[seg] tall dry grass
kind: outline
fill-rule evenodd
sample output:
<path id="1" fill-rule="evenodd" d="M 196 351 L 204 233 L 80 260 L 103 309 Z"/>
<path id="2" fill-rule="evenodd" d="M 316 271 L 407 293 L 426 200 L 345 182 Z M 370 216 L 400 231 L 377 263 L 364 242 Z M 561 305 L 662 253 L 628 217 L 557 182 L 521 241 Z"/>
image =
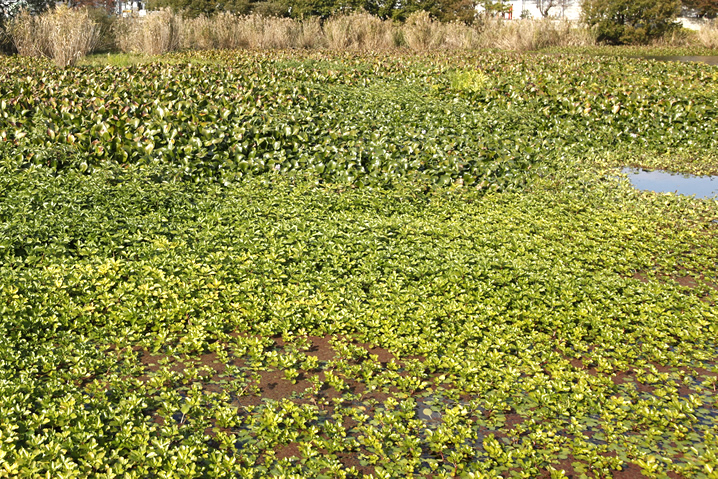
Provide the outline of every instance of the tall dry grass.
<path id="1" fill-rule="evenodd" d="M 301 21 L 288 18 L 270 17 L 258 15 L 247 15 L 237 16 L 227 13 L 223 13 L 212 17 L 201 16 L 193 19 L 184 20 L 182 48 L 191 49 L 227 49 L 244 48 L 267 49 L 318 48 L 324 46 L 324 38 L 319 19 L 311 18 Z"/>
<path id="2" fill-rule="evenodd" d="M 698 38 L 698 31 L 689 30 L 684 28 L 675 28 L 659 37 L 652 40 L 649 45 L 656 47 L 688 47 L 700 45 L 700 42 Z"/>
<path id="3" fill-rule="evenodd" d="M 442 23 L 432 19 L 428 13 L 424 11 L 420 11 L 411 14 L 401 28 L 404 40 L 409 48 L 416 51 L 422 51 L 436 49 L 440 47 L 443 43 L 444 35 L 444 26 Z"/>
<path id="4" fill-rule="evenodd" d="M 413 50 L 419 51 L 443 49 L 466 49 L 483 48 L 522 51 L 527 51 L 550 47 L 589 46 L 595 44 L 595 38 L 590 29 L 582 25 L 564 20 L 544 19 L 528 19 L 506 20 L 499 17 L 486 16 L 479 18 L 472 27 L 459 22 L 449 23 L 442 23 L 432 19 L 426 12 L 419 12 L 410 16 L 401 28 L 405 42 Z"/>
<path id="5" fill-rule="evenodd" d="M 470 27 L 461 22 L 451 22 L 445 24 L 441 27 L 442 31 L 442 40 L 439 46 L 441 48 L 455 50 L 472 49 L 478 47 L 478 30 L 473 26 Z"/>
<path id="6" fill-rule="evenodd" d="M 433 19 L 425 12 L 413 13 L 403 25 L 362 13 L 334 16 L 321 23 L 316 17 L 302 20 L 258 15 L 233 15 L 229 13 L 185 19 L 167 9 L 144 18 L 119 19 L 116 26 L 116 43 L 122 51 L 157 54 L 182 48 L 191 50 L 248 48 L 263 49 L 327 48 L 338 50 L 386 51 L 404 46 L 416 51 L 455 49 L 491 48 L 524 51 L 555 46 L 584 46 L 596 43 L 589 29 L 569 22 L 548 19 L 508 21 L 496 18 L 486 17 L 472 25 L 457 22 L 443 23 Z"/>
<path id="7" fill-rule="evenodd" d="M 184 29 L 182 17 L 174 13 L 169 9 L 162 9 L 142 17 L 119 18 L 114 26 L 115 42 L 121 51 L 127 53 L 140 53 L 148 55 L 157 55 L 178 50 L 182 45 L 182 34 Z"/>
<path id="8" fill-rule="evenodd" d="M 656 47 L 702 47 L 710 49 L 718 49 L 718 19 L 701 19 L 696 21 L 698 29 L 688 28 L 677 28 L 670 31 L 660 37 L 653 40 L 650 45 Z"/>
<path id="9" fill-rule="evenodd" d="M 697 33 L 697 38 L 701 45 L 707 48 L 714 49 L 718 49 L 718 19 L 714 19 L 711 21 L 705 23 Z"/>
<path id="10" fill-rule="evenodd" d="M 63 67 L 73 64 L 92 51 L 100 38 L 100 26 L 91 17 L 87 9 L 72 9 L 64 5 L 58 5 L 52 12 L 41 17 L 46 25 L 44 29 L 47 33 L 49 50 L 54 61 L 58 66 Z"/>
<path id="11" fill-rule="evenodd" d="M 335 16 L 326 20 L 323 26 L 323 34 L 326 40 L 326 44 L 329 48 L 337 50 L 366 50 L 373 51 L 388 50 L 398 46 L 398 31 L 391 21 L 378 18 L 365 13 L 353 13 L 348 15 Z"/>
<path id="12" fill-rule="evenodd" d="M 552 47 L 588 46 L 595 45 L 595 36 L 588 27 L 565 20 L 545 19 L 521 19 L 508 21 L 495 17 L 484 17 L 477 23 L 478 39 L 478 48 L 493 48 L 518 51 L 528 51 Z"/>
<path id="13" fill-rule="evenodd" d="M 313 17 L 303 20 L 301 23 L 302 28 L 300 37 L 296 46 L 300 48 L 310 49 L 315 48 L 320 48 L 325 46 L 326 40 L 322 26 L 319 18 Z"/>
<path id="14" fill-rule="evenodd" d="M 24 10 L 15 17 L 9 21 L 6 28 L 7 33 L 19 54 L 23 56 L 39 57 L 44 56 L 49 56 L 49 52 L 47 48 L 47 35 L 42 29 L 44 26 L 38 17 L 31 15 L 28 11 Z"/>
<path id="15" fill-rule="evenodd" d="M 200 16 L 193 19 L 188 19 L 183 23 L 182 48 L 187 49 L 201 50 L 212 49 L 232 49 L 245 48 L 249 46 L 243 34 L 240 22 L 237 21 L 238 17 L 228 13 L 222 13 L 212 18 L 204 16 Z"/>
<path id="16" fill-rule="evenodd" d="M 62 4 L 38 16 L 32 16 L 26 11 L 22 12 L 8 23 L 7 31 L 20 55 L 33 56 L 44 56 L 52 59 L 58 66 L 63 67 L 73 64 L 92 51 L 100 37 L 100 27 L 91 17 L 87 9 L 73 9 Z"/>
<path id="17" fill-rule="evenodd" d="M 14 46 L 9 36 L 6 31 L 5 19 L 0 16 L 0 55 L 8 54 L 14 51 Z"/>
<path id="18" fill-rule="evenodd" d="M 246 30 L 250 48 L 267 49 L 280 49 L 293 48 L 297 44 L 301 31 L 300 22 L 289 18 L 267 17 L 256 15 L 251 15 L 245 19 L 247 30 Z"/>

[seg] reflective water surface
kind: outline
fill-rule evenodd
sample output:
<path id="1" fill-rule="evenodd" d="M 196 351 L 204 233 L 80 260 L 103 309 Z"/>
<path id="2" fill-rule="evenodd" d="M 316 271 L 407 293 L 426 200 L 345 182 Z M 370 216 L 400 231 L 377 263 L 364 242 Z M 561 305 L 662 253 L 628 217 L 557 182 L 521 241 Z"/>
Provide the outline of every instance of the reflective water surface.
<path id="1" fill-rule="evenodd" d="M 656 192 L 670 192 L 690 196 L 695 195 L 696 198 L 718 198 L 718 176 L 704 176 L 682 175 L 658 170 L 654 171 L 639 170 L 632 168 L 625 168 L 621 171 L 626 174 L 635 188 L 642 190 L 648 190 Z"/>
<path id="2" fill-rule="evenodd" d="M 705 63 L 709 65 L 718 65 L 718 56 L 640 56 L 636 58 L 651 59 L 661 61 L 688 62 L 696 62 Z"/>

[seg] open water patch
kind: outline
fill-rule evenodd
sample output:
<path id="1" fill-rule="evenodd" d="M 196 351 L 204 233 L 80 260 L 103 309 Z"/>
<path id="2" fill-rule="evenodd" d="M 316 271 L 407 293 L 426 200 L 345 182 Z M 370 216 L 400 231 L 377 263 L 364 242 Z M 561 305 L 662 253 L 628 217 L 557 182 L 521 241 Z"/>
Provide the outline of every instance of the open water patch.
<path id="1" fill-rule="evenodd" d="M 706 176 L 682 175 L 659 170 L 648 171 L 648 170 L 629 168 L 625 168 L 621 171 L 626 174 L 634 187 L 640 190 L 659 192 L 669 192 L 699 198 L 718 199 L 718 176 Z"/>
<path id="2" fill-rule="evenodd" d="M 648 56 L 639 56 L 635 58 L 640 58 L 650 60 L 673 62 L 690 63 L 694 62 L 698 63 L 702 63 L 710 65 L 718 65 L 718 55 L 706 56 L 654 56 L 650 55 Z"/>

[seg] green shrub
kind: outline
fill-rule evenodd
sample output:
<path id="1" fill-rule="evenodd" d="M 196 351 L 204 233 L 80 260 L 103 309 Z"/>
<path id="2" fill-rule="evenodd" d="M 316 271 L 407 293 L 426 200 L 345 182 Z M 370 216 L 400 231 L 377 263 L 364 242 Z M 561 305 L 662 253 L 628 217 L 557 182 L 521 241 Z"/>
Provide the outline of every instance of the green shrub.
<path id="1" fill-rule="evenodd" d="M 680 11 L 680 0 L 585 0 L 582 7 L 584 20 L 588 25 L 596 29 L 598 41 L 613 44 L 643 44 L 660 37 L 679 26 L 675 21 Z"/>
<path id="2" fill-rule="evenodd" d="M 451 89 L 460 92 L 464 91 L 477 93 L 486 88 L 489 82 L 489 77 L 482 72 L 473 70 L 457 71 L 451 78 Z"/>

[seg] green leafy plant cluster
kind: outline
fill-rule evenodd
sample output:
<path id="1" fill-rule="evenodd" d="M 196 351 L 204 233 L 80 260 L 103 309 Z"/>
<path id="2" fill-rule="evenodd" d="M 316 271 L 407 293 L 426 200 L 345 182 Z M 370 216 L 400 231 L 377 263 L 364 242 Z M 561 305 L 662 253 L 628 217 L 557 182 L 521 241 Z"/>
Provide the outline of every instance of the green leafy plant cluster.
<path id="1" fill-rule="evenodd" d="M 467 70 L 467 71 L 456 72 L 451 79 L 451 88 L 458 91 L 479 92 L 488 86 L 490 81 L 488 76 L 484 73 L 476 71 Z"/>
<path id="2" fill-rule="evenodd" d="M 598 46 L 576 47 L 554 47 L 542 49 L 542 52 L 579 54 L 609 56 L 628 57 L 632 57 L 679 56 L 712 56 L 718 54 L 718 50 L 700 46 L 675 46 L 667 45 L 663 46 L 655 45 L 625 45 L 621 46 L 605 45 L 596 45 Z"/>
<path id="3" fill-rule="evenodd" d="M 324 53 L 303 53 L 299 60 L 286 54 L 209 52 L 201 54 L 176 54 L 161 63 L 116 67 L 89 66 L 65 71 L 46 68 L 42 62 L 24 59 L 4 59 L 4 75 L 12 81 L 2 83 L 0 137 L 17 145 L 29 163 L 90 170 L 103 163 L 168 165 L 168 176 L 227 181 L 271 171 L 313 173 L 326 181 L 376 185 L 416 179 L 442 184 L 459 181 L 467 185 L 495 185 L 502 188 L 520 183 L 542 155 L 578 145 L 583 150 L 665 155 L 668 151 L 686 156 L 699 151 L 687 165 L 698 170 L 709 165 L 695 157 L 710 157 L 718 148 L 713 131 L 717 121 L 716 73 L 710 66 L 672 64 L 621 59 L 561 55 L 467 54 L 420 57 L 342 55 L 339 61 Z"/>
<path id="4" fill-rule="evenodd" d="M 378 58 L 375 67 L 384 70 L 382 76 L 369 74 L 375 66 L 356 60 L 342 71 L 313 67 L 311 63 L 292 68 L 282 66 L 282 55 L 245 53 L 238 54 L 218 53 L 214 63 L 192 63 L 192 57 L 179 57 L 184 61 L 119 67 L 48 70 L 37 76 L 42 63 L 20 59 L 3 59 L 3 76 L 12 80 L 3 83 L 1 97 L 0 138 L 27 147 L 29 162 L 61 168 L 71 166 L 86 171 L 108 161 L 120 164 L 165 164 L 179 170 L 185 178 L 212 178 L 227 181 L 271 171 L 297 171 L 314 173 L 328 181 L 387 184 L 409 176 L 444 183 L 459 180 L 467 184 L 491 183 L 502 186 L 514 184 L 518 173 L 528 170 L 535 160 L 530 138 L 521 142 L 524 147 L 510 145 L 479 127 L 482 115 L 437 96 L 427 83 L 413 73 L 411 63 L 383 66 Z"/>
<path id="5" fill-rule="evenodd" d="M 174 55 L 156 64 L 54 71 L 41 61 L 4 60 L 3 69 L 24 75 L 4 84 L 0 169 L 0 477 L 333 477 L 610 477 L 619 472 L 661 477 L 713 478 L 718 469 L 717 316 L 718 207 L 715 201 L 639 192 L 605 170 L 607 151 L 694 154 L 707 169 L 714 139 L 700 132 L 693 116 L 671 114 L 691 108 L 707 124 L 714 120 L 715 92 L 711 69 L 627 60 L 597 59 L 502 55 L 399 57 L 365 55 L 210 53 L 201 56 Z M 637 120 L 615 113 L 603 121 L 584 104 L 572 105 L 590 88 L 598 111 L 611 112 L 616 104 L 600 93 L 613 91 L 622 107 L 637 109 Z M 452 88 L 451 79 L 461 71 L 475 71 L 491 79 L 482 91 Z M 626 82 L 659 72 L 632 98 Z M 615 133 L 642 127 L 650 142 Z M 675 155 L 673 169 L 693 168 Z M 496 169 L 469 177 L 478 166 Z"/>
<path id="6" fill-rule="evenodd" d="M 718 142 L 712 132 L 718 125 L 718 95 L 715 68 L 705 65 L 690 65 L 619 58 L 603 58 L 598 62 L 596 57 L 568 55 L 543 55 L 522 57 L 509 56 L 500 62 L 482 63 L 484 73 L 493 79 L 491 88 L 476 92 L 464 91 L 476 106 L 490 110 L 500 105 L 509 108 L 522 108 L 535 116 L 545 116 L 543 128 L 551 137 L 582 148 L 639 150 L 660 153 L 692 152 L 698 156 L 709 156 L 718 149 Z"/>

